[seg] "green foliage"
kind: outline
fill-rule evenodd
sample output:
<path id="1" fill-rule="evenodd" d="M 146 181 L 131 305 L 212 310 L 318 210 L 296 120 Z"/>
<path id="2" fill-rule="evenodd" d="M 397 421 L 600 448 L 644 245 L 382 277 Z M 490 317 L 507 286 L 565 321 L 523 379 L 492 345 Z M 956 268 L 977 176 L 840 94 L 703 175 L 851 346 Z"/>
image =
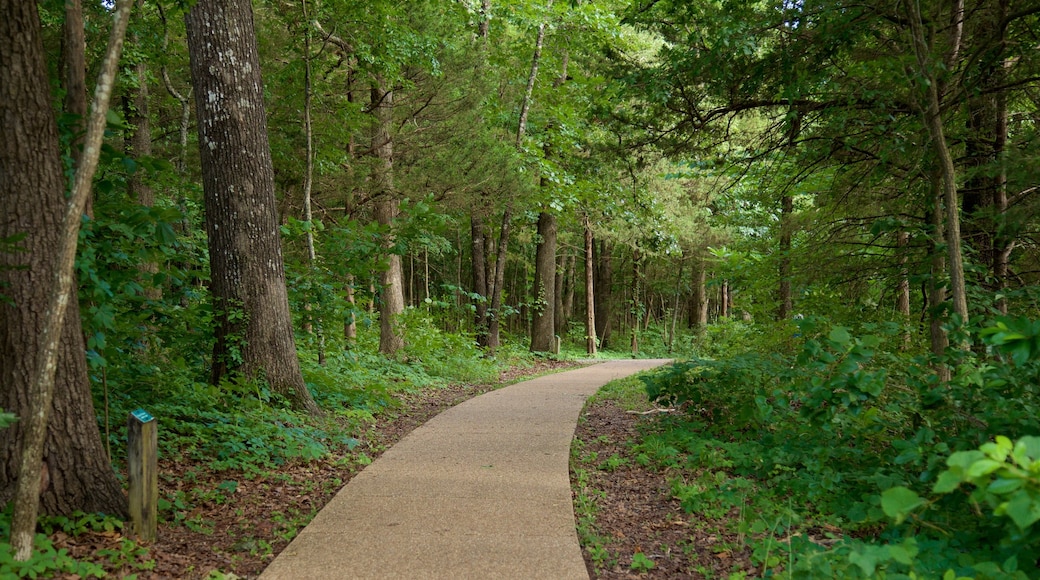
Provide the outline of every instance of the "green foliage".
<path id="1" fill-rule="evenodd" d="M 146 560 L 147 550 L 124 538 L 119 553 L 104 553 L 104 565 L 95 561 L 79 561 L 70 556 L 65 548 L 57 549 L 48 535 L 59 530 L 71 536 L 77 536 L 87 533 L 117 534 L 122 528 L 122 521 L 99 514 L 86 514 L 78 512 L 69 517 L 41 517 L 40 524 L 43 533 L 36 533 L 33 552 L 29 560 L 22 562 L 14 560 L 14 551 L 10 543 L 11 507 L 10 503 L 0 516 L 0 536 L 6 541 L 0 542 L 0 577 L 30 578 L 68 576 L 83 578 L 102 578 L 108 576 L 108 569 L 121 569 L 127 566 L 136 569 L 149 569 L 154 563 L 150 560 Z"/>
<path id="2" fill-rule="evenodd" d="M 682 407 L 686 417 L 663 417 L 632 450 L 638 463 L 692 474 L 673 480 L 673 492 L 686 510 L 721 519 L 734 509 L 757 514 L 768 527 L 764 536 L 752 536 L 751 549 L 766 552 L 771 538 L 782 535 L 768 523 L 782 521 L 791 540 L 784 578 L 881 577 L 1030 578 L 1023 564 L 1040 558 L 1040 542 L 1035 523 L 1040 520 L 1040 443 L 1039 432 L 1040 395 L 1035 387 L 1037 368 L 1032 355 L 1040 324 L 1007 317 L 971 331 L 990 355 L 985 358 L 953 347 L 940 359 L 903 351 L 903 331 L 898 325 L 866 323 L 855 329 L 812 317 L 798 323 L 798 354 L 739 352 L 722 359 L 692 359 L 643 377 L 650 398 Z M 846 534 L 826 547 L 803 538 L 795 542 L 793 530 L 836 525 Z M 945 364 L 955 369 L 950 383 L 938 384 L 930 365 Z M 759 561 L 767 570 L 783 563 L 765 559 Z"/>

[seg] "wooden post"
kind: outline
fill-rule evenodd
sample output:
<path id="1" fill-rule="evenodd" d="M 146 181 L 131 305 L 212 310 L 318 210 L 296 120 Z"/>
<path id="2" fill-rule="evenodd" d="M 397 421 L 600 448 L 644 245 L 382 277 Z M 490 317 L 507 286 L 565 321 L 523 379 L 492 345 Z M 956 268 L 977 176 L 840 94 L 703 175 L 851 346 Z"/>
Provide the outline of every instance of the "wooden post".
<path id="1" fill-rule="evenodd" d="M 158 490 L 157 465 L 157 423 L 152 415 L 142 409 L 138 409 L 130 413 L 128 420 L 128 455 L 129 509 L 133 533 L 144 542 L 155 542 L 157 538 L 157 512 Z"/>

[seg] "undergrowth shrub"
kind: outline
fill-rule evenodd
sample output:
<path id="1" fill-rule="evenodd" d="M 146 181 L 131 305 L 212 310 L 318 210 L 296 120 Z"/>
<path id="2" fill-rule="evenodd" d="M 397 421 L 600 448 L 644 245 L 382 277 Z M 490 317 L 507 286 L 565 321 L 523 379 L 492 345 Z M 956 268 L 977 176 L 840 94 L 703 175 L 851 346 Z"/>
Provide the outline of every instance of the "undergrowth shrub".
<path id="1" fill-rule="evenodd" d="M 683 415 L 662 419 L 636 448 L 638 462 L 699 474 L 673 481 L 673 492 L 687 510 L 718 518 L 736 508 L 763 521 L 785 521 L 788 557 L 762 563 L 763 571 L 794 578 L 879 578 L 1040 578 L 1040 534 L 1034 529 L 1040 510 L 1040 380 L 1040 322 L 1004 318 L 970 329 L 977 346 L 971 350 L 952 348 L 942 357 L 905 351 L 904 329 L 896 324 L 870 323 L 851 329 L 813 317 L 797 322 L 798 351 L 773 350 L 768 354 L 747 350 L 716 359 L 697 357 L 643 378 L 650 399 L 681 407 Z M 812 543 L 806 531 L 822 525 L 841 530 L 836 542 Z M 952 367 L 952 381 L 940 384 L 933 369 L 940 364 Z M 755 547 L 777 534 L 767 534 L 751 541 Z"/>

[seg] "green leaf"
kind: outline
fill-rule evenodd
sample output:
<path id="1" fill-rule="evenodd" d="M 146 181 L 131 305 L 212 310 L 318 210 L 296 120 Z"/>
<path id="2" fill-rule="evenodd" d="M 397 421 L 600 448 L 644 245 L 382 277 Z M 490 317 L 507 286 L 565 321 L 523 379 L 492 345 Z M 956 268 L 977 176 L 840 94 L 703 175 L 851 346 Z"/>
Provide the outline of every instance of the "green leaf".
<path id="1" fill-rule="evenodd" d="M 849 562 L 858 566 L 866 577 L 873 577 L 877 563 L 877 559 L 875 555 L 871 553 L 852 552 L 849 556 Z"/>
<path id="2" fill-rule="evenodd" d="M 1015 444 L 1012 452 L 1012 456 L 1016 464 L 1025 469 L 1029 469 L 1034 461 L 1040 458 L 1040 437 L 1032 436 L 1026 436 L 1019 439 Z"/>
<path id="3" fill-rule="evenodd" d="M 1013 496 L 1011 500 L 1002 506 L 1004 514 L 1011 518 L 1020 529 L 1024 530 L 1040 519 L 1040 502 L 1036 501 L 1026 490 L 1021 490 Z"/>
<path id="4" fill-rule="evenodd" d="M 828 338 L 832 341 L 839 344 L 844 345 L 848 344 L 851 339 L 851 335 L 845 327 L 835 326 L 829 334 Z"/>
<path id="5" fill-rule="evenodd" d="M 987 489 L 988 492 L 998 495 L 1005 495 L 1021 488 L 1023 484 L 1023 480 L 1019 479 L 1012 479 L 998 478 L 989 485 Z"/>
<path id="6" fill-rule="evenodd" d="M 975 450 L 968 451 L 964 451 L 956 452 L 950 455 L 946 462 L 949 467 L 959 469 L 966 472 L 972 464 L 979 460 L 984 458 L 985 456 L 982 452 Z"/>
<path id="7" fill-rule="evenodd" d="M 990 459 L 981 459 L 972 464 L 968 469 L 966 474 L 969 478 L 973 479 L 990 474 L 997 470 L 1004 465 L 1004 463 Z"/>
<path id="8" fill-rule="evenodd" d="M 905 487 L 900 486 L 888 489 L 883 492 L 881 498 L 882 509 L 887 516 L 894 519 L 896 524 L 903 523 L 914 509 L 924 504 L 924 500 L 915 492 Z"/>
<path id="9" fill-rule="evenodd" d="M 951 492 L 958 488 L 963 479 L 959 474 L 952 470 L 946 470 L 940 474 L 933 488 L 933 493 L 942 494 Z"/>

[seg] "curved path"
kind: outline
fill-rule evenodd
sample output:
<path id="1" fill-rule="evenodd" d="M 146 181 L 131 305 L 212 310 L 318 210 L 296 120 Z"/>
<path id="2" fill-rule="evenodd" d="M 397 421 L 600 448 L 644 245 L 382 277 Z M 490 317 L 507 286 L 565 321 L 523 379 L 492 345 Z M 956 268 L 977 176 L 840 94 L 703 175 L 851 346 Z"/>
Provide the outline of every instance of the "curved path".
<path id="1" fill-rule="evenodd" d="M 618 360 L 530 380 L 479 396 L 443 412 L 405 437 L 350 481 L 261 575 L 260 579 L 447 578 L 485 579 L 506 578 L 588 579 L 576 532 L 569 478 L 570 443 L 584 400 L 609 381 L 667 363 L 663 360 Z"/>

